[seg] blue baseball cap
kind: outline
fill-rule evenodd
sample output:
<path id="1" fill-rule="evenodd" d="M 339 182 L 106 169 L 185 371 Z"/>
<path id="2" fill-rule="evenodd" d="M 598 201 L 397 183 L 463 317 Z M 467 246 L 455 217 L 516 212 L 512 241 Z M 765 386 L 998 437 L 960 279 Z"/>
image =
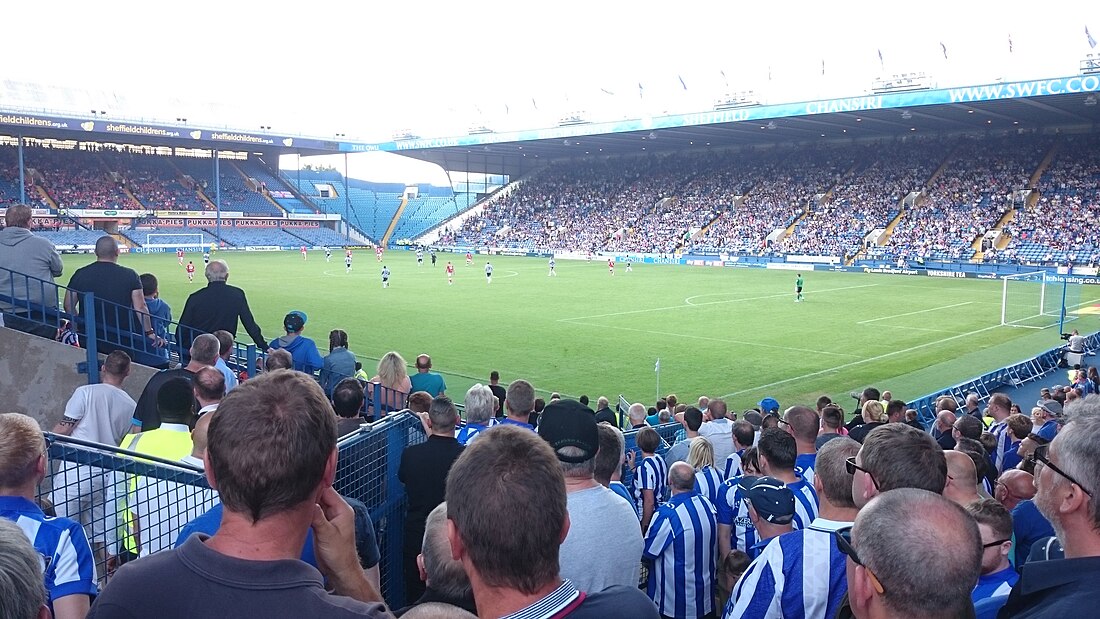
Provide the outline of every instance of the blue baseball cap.
<path id="1" fill-rule="evenodd" d="M 781 481 L 772 477 L 757 477 L 745 476 L 737 484 L 743 497 L 750 502 L 760 517 L 770 523 L 777 524 L 787 524 L 792 521 L 795 513 L 795 499 L 792 491 Z"/>
<path id="2" fill-rule="evenodd" d="M 307 321 L 307 316 L 303 311 L 294 310 L 287 314 L 284 319 L 284 327 L 287 332 L 297 333 L 304 327 Z"/>
<path id="3" fill-rule="evenodd" d="M 771 412 L 778 412 L 780 407 L 779 402 L 771 397 L 764 397 L 758 404 L 762 412 L 766 413 Z"/>

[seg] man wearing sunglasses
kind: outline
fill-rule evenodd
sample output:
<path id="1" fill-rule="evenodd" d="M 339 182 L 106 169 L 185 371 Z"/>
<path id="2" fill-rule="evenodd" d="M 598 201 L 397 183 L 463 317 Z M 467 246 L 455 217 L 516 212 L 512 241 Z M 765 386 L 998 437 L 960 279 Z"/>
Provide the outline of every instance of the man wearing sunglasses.
<path id="1" fill-rule="evenodd" d="M 1096 583 L 1100 580 L 1100 490 L 1096 487 L 1100 478 L 1100 396 L 1093 395 L 1072 404 L 1066 412 L 1070 420 L 1049 445 L 1037 448 L 1034 454 L 1036 462 L 1035 480 L 1037 491 L 1034 502 L 1051 523 L 1063 545 L 1066 559 L 1057 561 L 1033 561 L 1023 566 L 1021 576 L 1000 616 L 1007 617 L 1077 617 L 1094 616 L 1097 611 Z"/>
<path id="2" fill-rule="evenodd" d="M 839 530 L 834 533 L 838 548 L 847 556 L 848 598 L 853 615 L 859 619 L 878 618 L 974 617 L 971 593 L 978 580 L 981 564 L 981 538 L 975 520 L 956 504 L 932 492 L 911 488 L 901 488 L 878 495 L 861 509 L 852 528 Z"/>

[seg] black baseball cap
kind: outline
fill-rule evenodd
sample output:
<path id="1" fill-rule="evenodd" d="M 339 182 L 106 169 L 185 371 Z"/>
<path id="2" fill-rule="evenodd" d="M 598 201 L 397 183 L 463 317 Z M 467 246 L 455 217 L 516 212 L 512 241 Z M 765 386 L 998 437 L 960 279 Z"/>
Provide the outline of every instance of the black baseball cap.
<path id="1" fill-rule="evenodd" d="M 745 476 L 738 483 L 742 496 L 749 501 L 762 519 L 774 524 L 787 524 L 792 521 L 795 513 L 795 499 L 792 491 L 781 481 L 772 477 L 755 477 Z"/>
<path id="2" fill-rule="evenodd" d="M 599 438 L 594 411 L 574 400 L 560 399 L 552 401 L 544 408 L 539 419 L 538 433 L 556 452 L 563 447 L 577 447 L 583 452 L 575 456 L 564 456 L 559 453 L 556 454 L 560 461 L 568 463 L 582 463 L 595 457 L 599 447 Z"/>

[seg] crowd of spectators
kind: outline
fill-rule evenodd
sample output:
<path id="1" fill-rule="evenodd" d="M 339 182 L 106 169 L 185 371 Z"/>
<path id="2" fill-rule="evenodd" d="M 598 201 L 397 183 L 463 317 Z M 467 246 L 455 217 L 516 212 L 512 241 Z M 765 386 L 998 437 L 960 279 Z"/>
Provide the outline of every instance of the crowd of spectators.
<path id="1" fill-rule="evenodd" d="M 973 245 L 977 238 L 991 230 L 1005 213 L 1012 208 L 1018 192 L 1027 188 L 1032 174 L 1051 147 L 1051 140 L 1043 137 L 1024 136 L 999 138 L 965 139 L 954 150 L 941 174 L 932 181 L 923 194 L 905 213 L 882 253 L 892 258 L 951 260 L 970 260 L 975 252 Z"/>
<path id="2" fill-rule="evenodd" d="M 99 162 L 95 160 L 95 154 L 86 151 L 43 148 L 26 149 L 26 166 L 38 171 L 43 177 L 42 185 L 60 208 L 89 209 L 133 209 L 137 206 L 122 189 L 124 184 L 121 176 L 113 175 Z"/>
<path id="3" fill-rule="evenodd" d="M 1052 163 L 1042 176 L 1038 188 L 1040 195 L 1033 208 L 1017 207 L 1014 218 L 1003 230 L 1011 238 L 1005 250 L 996 254 L 992 260 L 1004 262 L 1038 262 L 1062 264 L 1068 263 L 1092 265 L 1100 264 L 1100 233 L 1091 225 L 1100 215 L 1100 139 L 1095 136 L 1071 136 L 1063 140 Z"/>
<path id="4" fill-rule="evenodd" d="M 1048 616 L 1083 616 L 1092 606 L 1089 582 L 1098 569 L 1094 472 L 1100 461 L 1100 376 L 1079 372 L 1067 385 L 1045 389 L 1028 416 L 1004 394 L 937 400 L 937 423 L 926 431 L 889 392 L 866 388 L 850 415 L 824 396 L 811 406 L 781 406 L 770 397 L 742 414 L 709 397 L 687 406 L 670 394 L 651 408 L 660 427 L 651 426 L 641 402 L 621 416 L 599 398 L 599 415 L 586 402 L 555 397 L 539 408 L 532 385 L 520 379 L 509 384 L 502 403 L 490 388 L 477 384 L 465 394 L 466 421 L 443 391 L 408 398 L 429 439 L 404 449 L 397 475 L 409 496 L 403 575 L 407 605 L 396 616 L 502 616 L 514 611 L 563 607 L 563 616 L 708 617 Z M 0 516 L 16 521 L 38 552 L 55 558 L 32 587 L 57 618 L 161 614 L 184 602 L 193 613 L 221 613 L 265 603 L 256 592 L 282 589 L 281 608 L 346 613 L 339 616 L 388 617 L 380 592 L 379 552 L 372 521 L 359 504 L 329 489 L 337 456 L 335 441 L 365 402 L 357 379 L 343 378 L 330 398 L 307 373 L 273 369 L 230 389 L 212 363 L 222 344 L 207 334 L 193 340 L 190 369 L 150 383 L 160 418 L 155 427 L 121 388 L 130 373 L 126 353 L 113 352 L 104 366 L 104 384 L 78 388 L 54 431 L 206 468 L 218 491 L 143 478 L 123 486 L 72 463 L 58 473 L 101 485 L 62 484 L 53 494 L 60 518 L 47 519 L 35 490 L 47 472 L 44 443 L 35 422 L 16 414 L 0 415 L 0 427 L 9 441 L 0 452 Z M 116 518 L 140 523 L 141 537 L 114 539 L 103 532 Z M 182 599 L 180 583 L 201 587 L 210 595 Z M 337 331 L 329 339 L 332 355 L 346 351 L 347 340 Z M 256 484 L 278 482 L 286 494 L 278 501 Z M 501 527 L 492 514 L 508 513 L 525 526 Z M 46 523 L 62 537 L 28 533 L 33 523 Z M 87 522 L 92 506 L 108 507 L 109 518 Z M 333 593 L 325 596 L 319 568 Z"/>

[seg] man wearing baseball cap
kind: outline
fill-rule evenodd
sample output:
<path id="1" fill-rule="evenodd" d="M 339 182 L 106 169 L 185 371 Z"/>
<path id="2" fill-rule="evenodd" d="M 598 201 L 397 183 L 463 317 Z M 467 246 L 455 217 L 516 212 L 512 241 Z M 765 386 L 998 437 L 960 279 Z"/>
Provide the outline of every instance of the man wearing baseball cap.
<path id="1" fill-rule="evenodd" d="M 293 369 L 308 374 L 312 374 L 323 366 L 323 361 L 314 341 L 301 335 L 307 321 L 307 315 L 301 311 L 295 310 L 290 312 L 284 317 L 283 324 L 286 335 L 272 340 L 269 346 L 270 350 L 284 349 L 291 354 L 293 361 Z"/>
<path id="2" fill-rule="evenodd" d="M 795 512 L 795 497 L 791 489 L 782 481 L 773 477 L 752 477 L 746 476 L 741 479 L 738 485 L 741 495 L 748 504 L 749 517 L 757 532 L 757 543 L 747 552 L 753 559 L 761 552 L 771 539 L 785 533 L 792 531 Z"/>
<path id="3" fill-rule="evenodd" d="M 1040 399 L 1037 403 L 1037 407 L 1040 411 L 1042 416 L 1043 422 L 1042 426 L 1036 431 L 1037 435 L 1047 440 L 1048 442 L 1053 440 L 1057 434 L 1060 424 L 1059 419 L 1061 418 L 1063 411 L 1062 405 L 1057 401 L 1052 399 Z"/>
<path id="4" fill-rule="evenodd" d="M 549 403 L 541 414 L 538 433 L 554 449 L 565 478 L 570 526 L 568 534 L 559 550 L 560 576 L 570 579 L 581 591 L 600 591 L 614 585 L 637 586 L 643 544 L 637 516 L 629 503 L 593 479 L 599 449 L 599 437 L 593 411 L 574 400 L 559 399 Z"/>

